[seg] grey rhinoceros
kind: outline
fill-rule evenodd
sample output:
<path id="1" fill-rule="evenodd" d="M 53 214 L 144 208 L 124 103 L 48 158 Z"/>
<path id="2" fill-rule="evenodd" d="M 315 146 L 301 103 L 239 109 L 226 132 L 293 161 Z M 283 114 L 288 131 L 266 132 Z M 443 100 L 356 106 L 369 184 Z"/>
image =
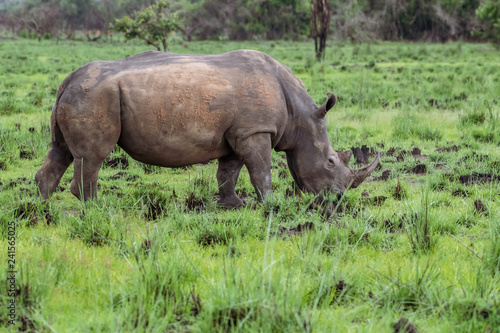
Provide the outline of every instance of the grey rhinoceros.
<path id="1" fill-rule="evenodd" d="M 241 206 L 243 202 L 236 194 L 235 187 L 242 165 L 246 166 L 259 200 L 272 193 L 271 180 L 271 150 L 285 151 L 290 172 L 300 190 L 316 193 L 339 192 L 356 187 L 378 166 L 378 155 L 370 166 L 356 170 L 350 169 L 329 143 L 325 115 L 336 103 L 335 95 L 329 93 L 326 103 L 318 107 L 307 93 L 303 84 L 288 68 L 262 52 L 242 50 L 217 55 L 191 55 L 149 51 L 119 60 L 91 62 L 71 73 L 60 85 L 51 117 L 52 135 L 48 155 L 35 177 L 41 196 L 46 199 L 53 193 L 68 166 L 74 161 L 74 173 L 70 188 L 75 197 L 87 199 L 96 197 L 98 173 L 102 162 L 117 144 L 136 160 L 149 164 L 167 167 L 180 167 L 219 159 L 217 175 L 221 204 L 227 207 Z"/>

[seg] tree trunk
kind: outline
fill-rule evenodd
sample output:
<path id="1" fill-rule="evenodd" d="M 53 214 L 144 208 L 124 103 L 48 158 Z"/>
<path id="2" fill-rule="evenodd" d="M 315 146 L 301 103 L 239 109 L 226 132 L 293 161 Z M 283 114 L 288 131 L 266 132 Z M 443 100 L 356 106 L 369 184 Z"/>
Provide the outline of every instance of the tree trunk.
<path id="1" fill-rule="evenodd" d="M 330 0 L 310 0 L 310 13 L 311 11 L 310 26 L 311 34 L 314 40 L 315 44 L 315 49 L 316 57 L 318 61 L 324 59 L 325 55 L 326 45 L 326 41 L 328 34 L 330 23 L 331 12 L 330 9 Z"/>

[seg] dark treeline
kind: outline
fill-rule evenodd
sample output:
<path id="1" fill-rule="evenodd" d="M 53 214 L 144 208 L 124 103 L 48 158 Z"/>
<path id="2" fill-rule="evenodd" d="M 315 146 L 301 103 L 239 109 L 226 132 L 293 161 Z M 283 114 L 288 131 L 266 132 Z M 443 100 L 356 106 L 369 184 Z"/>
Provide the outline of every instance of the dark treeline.
<path id="1" fill-rule="evenodd" d="M 490 27 L 476 15 L 476 10 L 486 2 L 498 7 L 496 15 L 500 16 L 500 0 L 330 0 L 331 10 L 330 35 L 338 39 L 346 39 L 354 41 L 381 40 L 404 40 L 443 41 L 460 39 L 465 40 L 478 40 L 486 30 Z M 168 9 L 169 15 L 174 15 L 180 23 L 180 31 L 189 39 L 219 39 L 242 40 L 254 38 L 261 39 L 297 39 L 310 37 L 309 0 L 171 0 Z M 154 0 L 0 0 L 0 24 L 16 33 L 40 38 L 50 36 L 58 38 L 64 34 L 71 39 L 76 31 L 83 31 L 91 41 L 106 35 L 115 19 L 128 15 L 133 16 L 134 12 L 154 3 Z"/>

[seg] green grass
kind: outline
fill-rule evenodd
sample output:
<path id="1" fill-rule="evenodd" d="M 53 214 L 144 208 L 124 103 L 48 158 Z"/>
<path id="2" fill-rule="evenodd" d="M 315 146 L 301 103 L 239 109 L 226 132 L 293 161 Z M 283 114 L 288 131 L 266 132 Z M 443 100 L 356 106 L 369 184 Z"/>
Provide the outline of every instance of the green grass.
<path id="1" fill-rule="evenodd" d="M 292 69 L 318 104 L 323 103 L 329 90 L 337 95 L 339 102 L 327 116 L 329 135 L 334 149 L 343 150 L 366 145 L 382 153 L 382 167 L 357 189 L 349 191 L 338 205 L 320 205 L 312 195 L 292 196 L 293 184 L 282 155 L 274 152 L 272 163 L 274 198 L 258 205 L 247 171 L 243 169 L 236 189 L 249 204 L 237 210 L 224 210 L 216 206 L 216 162 L 179 169 L 152 168 L 128 158 L 128 165 L 101 166 L 97 201 L 81 203 L 69 191 L 72 167 L 65 174 L 58 189 L 47 203 L 35 198 L 34 176 L 48 152 L 50 112 L 59 84 L 70 72 L 90 61 L 122 58 L 146 50 L 142 44 L 62 42 L 1 39 L 0 44 L 0 195 L 1 263 L 7 263 L 8 223 L 16 223 L 17 325 L 21 330 L 67 332 L 261 331 L 312 332 L 350 331 L 389 332 L 402 316 L 423 332 L 497 332 L 500 325 L 500 134 L 500 65 L 497 52 L 489 45 L 456 43 L 442 44 L 330 44 L 324 62 L 316 63 L 312 43 L 286 42 L 195 42 L 170 46 L 171 51 L 181 53 L 215 53 L 244 48 L 264 51 Z M 5 288 L 0 288 L 0 304 L 3 310 L 10 299 Z M 387 168 L 391 170 L 387 180 L 377 180 Z M 7 265 L 2 264 L 0 279 L 7 278 Z M 410 151 L 419 147 L 422 156 L 413 157 Z M 110 157 L 120 157 L 125 153 L 118 148 Z M 8 323 L 3 311 L 0 320 L 2 327 Z"/>

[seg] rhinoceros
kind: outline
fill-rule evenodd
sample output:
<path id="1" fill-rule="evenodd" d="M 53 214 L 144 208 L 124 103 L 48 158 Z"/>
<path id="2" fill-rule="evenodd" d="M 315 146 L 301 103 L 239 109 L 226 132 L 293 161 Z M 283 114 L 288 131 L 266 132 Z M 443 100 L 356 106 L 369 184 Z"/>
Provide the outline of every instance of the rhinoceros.
<path id="1" fill-rule="evenodd" d="M 307 93 L 302 81 L 293 75 L 291 70 L 266 54 L 257 51 L 241 50 L 221 54 L 207 55 L 192 55 L 148 51 L 119 60 L 91 62 L 72 72 L 60 85 L 51 116 L 51 147 L 45 160 L 35 177 L 41 195 L 45 200 L 53 193 L 69 165 L 74 161 L 74 173 L 70 188 L 72 194 L 82 200 L 96 197 L 98 172 L 107 155 L 118 145 L 133 158 L 147 164 L 168 167 L 181 167 L 218 159 L 217 178 L 221 205 L 228 207 L 242 206 L 245 202 L 235 193 L 235 187 L 242 165 L 246 166 L 259 200 L 272 194 L 271 179 L 271 149 L 285 152 L 290 172 L 298 189 L 318 194 L 328 192 L 341 193 L 347 189 L 357 187 L 378 166 L 379 156 L 368 166 L 356 170 L 350 169 L 331 145 L 327 132 L 326 115 L 336 102 L 336 97 L 328 92 L 326 102 L 319 107 Z"/>

